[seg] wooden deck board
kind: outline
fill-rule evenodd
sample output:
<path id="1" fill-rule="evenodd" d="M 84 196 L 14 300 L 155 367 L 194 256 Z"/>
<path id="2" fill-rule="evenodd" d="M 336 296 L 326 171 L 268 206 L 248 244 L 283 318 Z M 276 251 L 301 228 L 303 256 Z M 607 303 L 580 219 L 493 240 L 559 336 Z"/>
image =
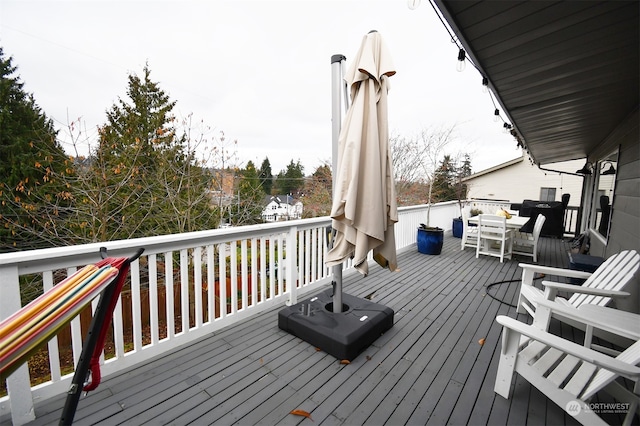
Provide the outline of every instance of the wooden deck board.
<path id="1" fill-rule="evenodd" d="M 511 424 L 576 423 L 572 418 L 518 376 L 509 401 L 495 395 L 493 388 L 501 342 L 501 329 L 495 321 L 496 315 L 506 314 L 514 317 L 521 272 L 517 263 L 530 262 L 530 258 L 519 258 L 501 263 L 495 258 L 476 258 L 473 249 L 460 250 L 459 240 L 448 236 L 441 256 L 425 256 L 410 248 L 399 256 L 400 272 L 392 273 L 373 265 L 367 278 L 354 274 L 343 277 L 344 292 L 392 307 L 395 325 L 349 364 L 342 364 L 336 359 L 278 328 L 276 308 L 227 328 L 119 375 L 105 378 L 99 389 L 81 400 L 76 417 L 77 424 L 211 424 L 272 425 L 315 424 L 319 425 L 386 424 Z M 567 267 L 567 242 L 543 237 L 540 264 Z M 65 401 L 62 396 L 36 405 L 36 425 L 56 423 Z M 290 414 L 295 408 L 310 412 L 313 420 Z M 556 325 L 557 331 L 581 338 L 570 328 Z M 487 284 L 512 280 L 491 287 Z"/>

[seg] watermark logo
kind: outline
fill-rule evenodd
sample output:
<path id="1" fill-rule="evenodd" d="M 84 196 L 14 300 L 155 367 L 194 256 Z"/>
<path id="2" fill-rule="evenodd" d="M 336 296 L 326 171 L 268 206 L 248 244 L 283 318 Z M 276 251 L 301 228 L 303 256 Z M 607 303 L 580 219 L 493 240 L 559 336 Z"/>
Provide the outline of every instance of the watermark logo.
<path id="1" fill-rule="evenodd" d="M 578 415 L 579 415 L 582 410 L 582 408 L 579 402 L 575 400 L 572 400 L 567 403 L 565 407 L 565 411 L 574 417 Z"/>
<path id="2" fill-rule="evenodd" d="M 586 413 L 591 412 L 597 414 L 624 414 L 628 413 L 630 409 L 630 403 L 614 402 L 601 402 L 583 403 L 576 400 L 572 400 L 567 403 L 565 407 L 565 411 L 575 418 L 578 415 L 583 411 Z"/>

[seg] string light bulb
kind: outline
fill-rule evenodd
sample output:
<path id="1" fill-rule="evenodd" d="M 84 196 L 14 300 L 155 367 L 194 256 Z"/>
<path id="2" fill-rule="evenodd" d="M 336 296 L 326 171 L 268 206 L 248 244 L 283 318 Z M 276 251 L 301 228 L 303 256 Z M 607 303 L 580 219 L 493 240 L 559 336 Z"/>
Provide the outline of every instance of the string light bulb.
<path id="1" fill-rule="evenodd" d="M 463 48 L 459 49 L 458 60 L 456 67 L 456 71 L 461 72 L 465 70 L 466 64 L 465 60 L 466 56 L 466 53 Z"/>
<path id="2" fill-rule="evenodd" d="M 487 93 L 488 91 L 488 81 L 487 77 L 483 76 L 482 79 L 482 91 L 483 93 Z"/>
<path id="3" fill-rule="evenodd" d="M 494 115 L 493 120 L 494 122 L 498 122 L 500 117 L 500 113 L 499 109 L 496 108 L 494 111 Z"/>
<path id="4" fill-rule="evenodd" d="M 410 10 L 414 10 L 418 8 L 420 6 L 421 0 L 408 0 L 407 3 L 408 7 Z"/>

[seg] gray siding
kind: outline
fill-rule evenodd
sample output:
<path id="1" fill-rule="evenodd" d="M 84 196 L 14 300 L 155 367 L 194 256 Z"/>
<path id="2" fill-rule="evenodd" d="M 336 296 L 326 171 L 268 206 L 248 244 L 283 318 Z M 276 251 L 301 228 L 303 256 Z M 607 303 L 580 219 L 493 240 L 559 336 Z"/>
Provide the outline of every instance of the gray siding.
<path id="1" fill-rule="evenodd" d="M 617 175 L 613 204 L 610 237 L 604 252 L 606 257 L 626 249 L 634 249 L 640 252 L 640 143 L 639 122 L 640 118 L 637 111 L 623 124 L 622 129 L 612 140 L 613 145 L 620 145 Z M 637 275 L 631 287 L 632 297 L 622 304 L 621 308 L 634 312 L 640 312 L 640 281 Z"/>

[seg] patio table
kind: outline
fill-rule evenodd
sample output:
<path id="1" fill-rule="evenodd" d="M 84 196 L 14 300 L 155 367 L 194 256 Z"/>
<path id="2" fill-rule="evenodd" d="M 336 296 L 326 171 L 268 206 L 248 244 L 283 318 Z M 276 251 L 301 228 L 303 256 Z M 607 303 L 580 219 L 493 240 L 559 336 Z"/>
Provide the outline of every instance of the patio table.
<path id="1" fill-rule="evenodd" d="M 532 218 L 521 216 L 513 216 L 506 220 L 506 227 L 509 229 L 514 229 L 518 230 L 528 222 Z M 468 219 L 468 222 L 472 224 L 478 224 L 478 216 L 473 216 Z"/>

